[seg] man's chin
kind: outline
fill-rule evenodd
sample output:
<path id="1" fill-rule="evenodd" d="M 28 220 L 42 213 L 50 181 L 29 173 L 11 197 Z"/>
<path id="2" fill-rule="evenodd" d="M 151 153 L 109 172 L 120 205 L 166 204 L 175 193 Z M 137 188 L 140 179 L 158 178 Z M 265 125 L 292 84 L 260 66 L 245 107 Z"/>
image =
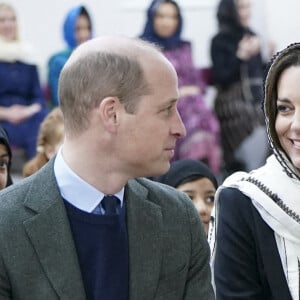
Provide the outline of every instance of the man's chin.
<path id="1" fill-rule="evenodd" d="M 170 161 L 166 160 L 167 161 L 162 162 L 160 166 L 159 165 L 159 169 L 157 169 L 156 173 L 151 176 L 160 176 L 166 173 L 167 173 L 170 168 Z"/>

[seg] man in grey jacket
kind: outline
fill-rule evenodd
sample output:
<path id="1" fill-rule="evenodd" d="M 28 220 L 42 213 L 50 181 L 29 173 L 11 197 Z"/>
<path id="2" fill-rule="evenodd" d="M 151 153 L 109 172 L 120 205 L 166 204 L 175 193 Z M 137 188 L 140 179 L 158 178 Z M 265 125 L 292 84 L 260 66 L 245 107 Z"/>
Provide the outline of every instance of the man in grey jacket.
<path id="1" fill-rule="evenodd" d="M 209 263 L 209 250 L 203 226 L 191 201 L 183 194 L 171 188 L 140 177 L 155 176 L 166 172 L 174 152 L 176 140 L 185 135 L 185 129 L 177 110 L 178 89 L 176 72 L 172 66 L 154 46 L 144 42 L 123 37 L 101 37 L 84 43 L 76 49 L 62 70 L 59 83 L 59 97 L 65 123 L 65 140 L 56 157 L 35 174 L 1 193 L 0 210 L 0 299 L 20 299 L 24 300 L 51 299 L 79 300 L 83 299 L 132 300 L 179 300 L 214 299 L 211 283 Z"/>

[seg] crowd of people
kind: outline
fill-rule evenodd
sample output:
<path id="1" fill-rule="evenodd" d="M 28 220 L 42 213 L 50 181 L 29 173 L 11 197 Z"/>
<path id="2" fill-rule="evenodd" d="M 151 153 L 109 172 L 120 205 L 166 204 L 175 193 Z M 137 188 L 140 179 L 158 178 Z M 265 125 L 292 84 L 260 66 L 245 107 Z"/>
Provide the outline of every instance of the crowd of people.
<path id="1" fill-rule="evenodd" d="M 175 0 L 154 0 L 149 3 L 144 27 L 139 37 L 103 36 L 94 38 L 92 17 L 84 5 L 71 8 L 64 21 L 63 32 L 67 47 L 49 57 L 47 94 L 41 86 L 36 63 L 29 46 L 19 37 L 17 14 L 11 4 L 0 3 L 0 299 L 46 299 L 163 300 L 299 299 L 300 291 L 300 209 L 297 203 L 300 173 L 300 42 L 289 45 L 267 61 L 263 61 L 260 37 L 250 28 L 251 0 L 220 0 L 216 12 L 218 31 L 211 41 L 211 82 L 207 82 L 193 60 L 192 42 L 181 37 L 184 24 L 182 9 Z M 21 180 L 14 184 L 10 168 L 17 148 L 23 149 L 26 157 Z M 205 94 L 208 84 L 216 86 L 216 95 L 213 108 L 206 103 Z"/>
<path id="2" fill-rule="evenodd" d="M 172 64 L 177 72 L 180 97 L 178 108 L 187 132 L 185 137 L 177 141 L 173 161 L 188 159 L 200 160 L 208 165 L 220 182 L 236 170 L 248 171 L 262 165 L 269 152 L 260 102 L 262 97 L 262 79 L 264 62 L 262 61 L 259 37 L 249 28 L 251 7 L 250 0 L 221 0 L 217 9 L 217 19 L 219 26 L 219 31 L 211 42 L 211 82 L 207 81 L 200 68 L 193 61 L 192 42 L 181 38 L 184 25 L 182 10 L 176 1 L 166 0 L 152 0 L 146 12 L 146 22 L 139 38 L 157 45 Z M 48 61 L 48 74 L 45 86 L 40 83 L 34 57 L 30 50 L 30 46 L 19 37 L 18 22 L 14 8 L 10 5 L 2 3 L 0 9 L 1 18 L 0 31 L 0 78 L 3 83 L 0 92 L 0 124 L 8 132 L 13 150 L 22 148 L 25 153 L 25 162 L 36 156 L 39 127 L 46 115 L 55 107 L 59 105 L 58 83 L 61 70 L 75 48 L 93 37 L 93 23 L 91 15 L 85 6 L 81 5 L 70 8 L 63 23 L 62 31 L 66 44 L 66 48 L 53 54 Z M 217 92 L 213 107 L 207 103 L 205 96 L 208 85 L 215 85 Z"/>

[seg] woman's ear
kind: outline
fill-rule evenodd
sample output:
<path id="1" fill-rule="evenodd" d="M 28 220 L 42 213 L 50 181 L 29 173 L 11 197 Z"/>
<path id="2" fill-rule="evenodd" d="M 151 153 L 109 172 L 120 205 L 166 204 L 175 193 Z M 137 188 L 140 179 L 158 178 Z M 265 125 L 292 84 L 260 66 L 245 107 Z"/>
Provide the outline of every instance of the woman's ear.
<path id="1" fill-rule="evenodd" d="M 116 97 L 105 97 L 101 102 L 99 106 L 99 114 L 102 121 L 103 125 L 107 130 L 111 132 L 115 132 L 116 129 L 119 124 L 117 123 L 119 122 L 118 117 L 118 113 L 120 106 L 120 102 L 118 98 Z"/>

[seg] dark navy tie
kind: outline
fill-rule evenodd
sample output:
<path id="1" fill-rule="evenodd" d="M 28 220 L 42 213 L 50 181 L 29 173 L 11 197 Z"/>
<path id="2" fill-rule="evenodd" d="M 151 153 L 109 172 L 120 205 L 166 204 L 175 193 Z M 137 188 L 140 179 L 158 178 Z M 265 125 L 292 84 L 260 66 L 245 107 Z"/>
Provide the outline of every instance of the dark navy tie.
<path id="1" fill-rule="evenodd" d="M 102 199 L 101 204 L 104 211 L 104 215 L 115 215 L 119 213 L 120 207 L 120 201 L 116 196 L 112 195 L 107 195 Z"/>

